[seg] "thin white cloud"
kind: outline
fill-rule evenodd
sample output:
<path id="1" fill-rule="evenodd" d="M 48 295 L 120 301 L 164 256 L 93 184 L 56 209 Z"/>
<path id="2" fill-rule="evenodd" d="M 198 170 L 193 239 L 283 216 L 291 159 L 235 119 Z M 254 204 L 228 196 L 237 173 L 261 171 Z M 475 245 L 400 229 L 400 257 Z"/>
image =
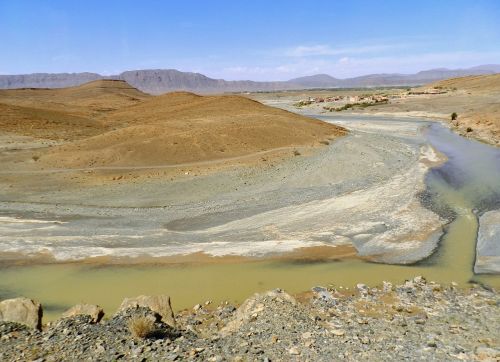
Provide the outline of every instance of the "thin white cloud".
<path id="1" fill-rule="evenodd" d="M 402 47 L 402 45 L 396 44 L 381 44 L 377 45 L 367 45 L 355 47 L 342 47 L 337 48 L 327 45 L 318 45 L 308 46 L 300 45 L 286 50 L 285 55 L 289 57 L 298 57 L 321 56 L 329 56 L 342 55 L 355 54 L 374 53 L 388 50 Z"/>
<path id="2" fill-rule="evenodd" d="M 326 67 L 328 71 L 341 77 L 349 77 L 374 73 L 413 73 L 424 70 L 443 67 L 452 69 L 463 68 L 484 64 L 499 63 L 495 60 L 500 58 L 500 51 L 496 52 L 483 52 L 458 51 L 454 52 L 441 52 L 425 53 L 402 56 L 364 57 L 345 57 L 331 63 Z"/>
<path id="3" fill-rule="evenodd" d="M 470 67 L 482 64 L 499 63 L 495 60 L 500 58 L 500 52 L 480 52 L 458 51 L 456 52 L 434 52 L 403 55 L 373 56 L 360 55 L 354 56 L 289 58 L 290 61 L 266 66 L 254 66 L 238 65 L 217 69 L 204 69 L 200 71 L 212 77 L 222 78 L 230 80 L 247 79 L 264 81 L 279 80 L 285 80 L 306 75 L 325 73 L 340 78 L 346 78 L 376 73 L 415 73 L 422 70 L 444 67 L 453 69 Z"/>

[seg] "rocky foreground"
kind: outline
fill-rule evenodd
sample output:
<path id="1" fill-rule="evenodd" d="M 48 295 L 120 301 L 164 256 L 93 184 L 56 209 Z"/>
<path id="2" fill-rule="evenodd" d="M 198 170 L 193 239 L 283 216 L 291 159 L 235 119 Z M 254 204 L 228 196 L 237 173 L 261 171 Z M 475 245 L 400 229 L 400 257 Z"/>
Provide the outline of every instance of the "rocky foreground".
<path id="1" fill-rule="evenodd" d="M 335 360 L 339 359 L 372 361 L 379 360 L 500 360 L 500 316 L 498 292 L 478 286 L 465 291 L 453 285 L 443 286 L 417 277 L 403 285 L 393 286 L 385 281 L 382 287 L 371 288 L 359 283 L 356 289 L 315 287 L 312 291 L 293 297 L 280 289 L 254 295 L 237 308 L 226 303 L 214 307 L 209 301 L 174 316 L 168 296 L 134 298 L 125 300 L 117 313 L 100 322 L 103 312 L 96 306 L 83 305 L 74 307 L 63 318 L 39 328 L 39 305 L 26 299 L 0 301 L 0 341 L 0 361 L 33 360 L 44 361 L 97 360 L 202 360 L 215 361 L 234 360 L 244 361 Z M 7 321 L 22 317 L 31 326 Z"/>

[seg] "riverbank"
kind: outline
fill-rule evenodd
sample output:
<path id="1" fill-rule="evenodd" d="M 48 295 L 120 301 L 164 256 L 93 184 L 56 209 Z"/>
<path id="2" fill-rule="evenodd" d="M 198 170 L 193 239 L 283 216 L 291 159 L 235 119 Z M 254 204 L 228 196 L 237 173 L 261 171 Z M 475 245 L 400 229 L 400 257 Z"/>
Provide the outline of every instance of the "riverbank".
<path id="1" fill-rule="evenodd" d="M 241 361 L 274 360 L 320 360 L 343 359 L 351 360 L 422 359 L 430 361 L 455 360 L 497 360 L 500 356 L 500 330 L 499 295 L 497 291 L 476 286 L 469 289 L 460 289 L 453 285 L 442 285 L 417 277 L 397 286 L 387 282 L 377 287 L 358 284 L 354 290 L 340 286 L 315 287 L 308 292 L 292 296 L 281 290 L 277 290 L 255 295 L 244 302 L 238 308 L 226 302 L 216 305 L 208 301 L 175 314 L 175 323 L 169 316 L 168 308 L 162 308 L 163 322 L 160 318 L 158 305 L 150 307 L 158 312 L 143 307 L 121 310 L 99 323 L 93 323 L 90 316 L 79 315 L 58 320 L 38 331 L 14 323 L 0 322 L 0 359 L 14 361 L 34 360 L 55 361 L 96 359 L 109 360 L 207 360 L 214 361 L 237 360 Z"/>
<path id="2" fill-rule="evenodd" d="M 431 120 L 439 120 L 461 136 L 483 142 L 498 147 L 500 146 L 500 82 L 500 74 L 473 76 L 455 78 L 439 81 L 416 88 L 347 90 L 338 89 L 324 90 L 305 90 L 301 92 L 282 92 L 253 94 L 249 97 L 280 107 L 294 109 L 299 112 L 307 113 L 343 115 L 374 116 L 406 118 L 425 118 Z"/>

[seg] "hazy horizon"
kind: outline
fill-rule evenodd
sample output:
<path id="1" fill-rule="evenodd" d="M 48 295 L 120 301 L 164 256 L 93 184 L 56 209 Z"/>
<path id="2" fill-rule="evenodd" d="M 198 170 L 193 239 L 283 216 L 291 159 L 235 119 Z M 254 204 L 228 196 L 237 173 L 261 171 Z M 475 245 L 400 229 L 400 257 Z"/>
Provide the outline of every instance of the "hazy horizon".
<path id="1" fill-rule="evenodd" d="M 152 1 L 138 9 L 133 1 L 120 1 L 73 3 L 54 1 L 47 3 L 34 1 L 14 2 L 0 0 L 0 40 L 3 46 L 3 55 L 0 59 L 0 74 L 95 72 L 106 76 L 137 69 L 172 69 L 201 73 L 209 77 L 230 80 L 246 79 L 260 81 L 281 80 L 321 73 L 340 78 L 347 78 L 376 73 L 410 73 L 437 68 L 457 69 L 486 64 L 498 64 L 500 57 L 500 3 L 496 1 L 457 1 L 452 3 L 425 1 L 406 3 L 390 1 L 381 4 L 359 1 L 354 3 L 319 1 L 306 4 L 296 1 L 233 3 L 226 1 L 169 3 Z"/>

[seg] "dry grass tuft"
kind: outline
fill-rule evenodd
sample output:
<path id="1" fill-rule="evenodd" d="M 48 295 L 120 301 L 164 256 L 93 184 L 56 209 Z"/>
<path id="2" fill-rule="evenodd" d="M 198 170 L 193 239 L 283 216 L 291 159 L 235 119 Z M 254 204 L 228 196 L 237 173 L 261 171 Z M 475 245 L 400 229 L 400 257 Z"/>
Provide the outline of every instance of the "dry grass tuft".
<path id="1" fill-rule="evenodd" d="M 146 317 L 141 316 L 139 317 L 134 317 L 129 321 L 128 326 L 129 330 L 134 338 L 140 339 L 144 339 L 150 337 L 155 334 L 155 329 L 154 322 L 150 319 Z"/>

